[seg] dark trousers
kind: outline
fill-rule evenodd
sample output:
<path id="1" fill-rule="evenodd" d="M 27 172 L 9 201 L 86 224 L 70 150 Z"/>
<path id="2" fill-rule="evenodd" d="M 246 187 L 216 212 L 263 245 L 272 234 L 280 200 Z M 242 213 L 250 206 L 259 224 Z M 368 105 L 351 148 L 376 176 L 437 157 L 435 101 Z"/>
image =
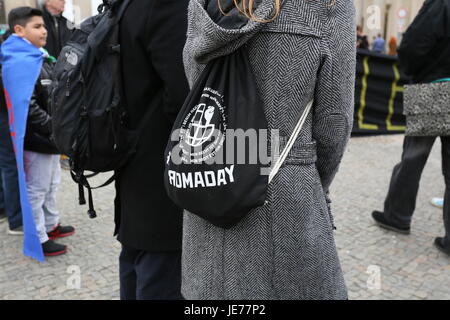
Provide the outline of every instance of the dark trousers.
<path id="1" fill-rule="evenodd" d="M 8 217 L 9 225 L 10 229 L 15 229 L 22 226 L 22 217 L 20 201 L 20 194 L 18 180 L 17 166 L 13 147 L 9 129 L 8 118 L 8 114 L 0 110 L 0 209 L 4 208 Z"/>
<path id="2" fill-rule="evenodd" d="M 123 246 L 121 252 L 119 261 L 120 275 L 120 290 L 121 300 L 181 300 L 181 251 L 177 252 L 166 252 L 152 253 Z"/>
<path id="3" fill-rule="evenodd" d="M 401 162 L 394 167 L 389 190 L 385 203 L 384 211 L 387 219 L 402 226 L 406 227 L 410 226 L 412 218 L 415 208 L 420 179 L 424 168 L 436 138 L 437 137 L 405 137 Z M 446 242 L 450 245 L 450 137 L 441 137 L 442 147 L 442 171 L 444 176 L 446 188 L 445 191 L 443 217 L 446 234 Z"/>

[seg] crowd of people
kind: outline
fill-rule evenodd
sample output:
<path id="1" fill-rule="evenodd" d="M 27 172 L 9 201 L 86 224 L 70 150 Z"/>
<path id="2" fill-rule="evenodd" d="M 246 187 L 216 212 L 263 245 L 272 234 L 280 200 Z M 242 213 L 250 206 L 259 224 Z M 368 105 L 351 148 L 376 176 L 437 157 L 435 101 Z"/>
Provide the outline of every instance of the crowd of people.
<path id="1" fill-rule="evenodd" d="M 370 50 L 376 53 L 382 54 L 386 54 L 392 56 L 397 56 L 397 52 L 398 46 L 396 37 L 391 37 L 387 45 L 385 40 L 380 33 L 374 38 L 371 44 L 369 43 L 368 36 L 364 34 L 362 26 L 357 26 L 357 41 L 356 45 L 358 49 Z"/>
<path id="2" fill-rule="evenodd" d="M 310 7 L 302 0 L 288 0 L 302 5 L 282 6 L 278 0 L 260 0 L 254 11 L 246 0 L 243 7 L 232 2 L 222 9 L 216 0 L 193 0 L 161 1 L 132 0 L 128 5 L 120 22 L 120 33 L 122 82 L 130 129 L 139 129 L 140 139 L 132 158 L 116 172 L 115 233 L 123 248 L 119 257 L 120 293 L 122 299 L 347 299 L 347 290 L 334 239 L 334 226 L 330 208 L 329 190 L 342 158 L 352 130 L 356 58 L 356 46 L 368 50 L 369 44 L 360 27 L 356 28 L 352 0 L 333 1 L 331 5 L 323 2 Z M 228 55 L 241 46 L 248 47 L 250 60 L 270 128 L 276 128 L 287 138 L 293 131 L 295 122 L 310 101 L 314 99 L 314 112 L 308 116 L 286 164 L 269 186 L 266 205 L 254 210 L 232 229 L 222 229 L 175 205 L 166 193 L 164 185 L 165 149 L 174 121 L 189 92 L 211 60 Z M 64 0 L 46 0 L 42 10 L 27 7 L 13 8 L 8 17 L 10 32 L 3 40 L 2 53 L 14 41 L 23 46 L 33 46 L 41 51 L 44 62 L 29 105 L 24 160 L 28 196 L 40 241 L 46 257 L 67 253 L 67 247 L 53 240 L 75 234 L 73 226 L 61 226 L 56 200 L 56 192 L 60 179 L 60 156 L 52 135 L 52 116 L 48 106 L 48 91 L 52 81 L 52 66 L 71 34 L 63 17 Z M 402 161 L 394 170 L 384 210 L 374 212 L 373 217 L 379 226 L 401 233 L 409 233 L 421 173 L 436 137 L 406 137 Z M 434 30 L 420 24 L 437 11 L 450 9 L 449 0 L 429 0 L 406 34 L 398 51 L 402 67 L 418 83 L 450 78 L 450 62 L 446 70 L 440 62 L 421 75 L 420 62 L 426 63 L 428 54 L 437 44 L 430 41 L 427 49 L 415 47 L 425 38 L 434 39 Z M 9 128 L 8 99 L 0 99 L 0 220 L 8 219 L 8 234 L 23 235 L 16 159 Z M 445 236 L 436 238 L 435 245 L 450 256 L 450 202 L 449 149 L 448 138 L 442 136 L 444 172 L 447 187 L 444 208 Z M 385 53 L 385 42 L 380 35 L 374 40 L 372 50 Z M 389 44 L 391 54 L 397 52 L 394 38 Z M 299 27 L 298 20 L 306 22 L 309 28 Z M 438 57 L 443 64 L 449 58 Z M 281 89 L 286 82 L 289 88 Z"/>

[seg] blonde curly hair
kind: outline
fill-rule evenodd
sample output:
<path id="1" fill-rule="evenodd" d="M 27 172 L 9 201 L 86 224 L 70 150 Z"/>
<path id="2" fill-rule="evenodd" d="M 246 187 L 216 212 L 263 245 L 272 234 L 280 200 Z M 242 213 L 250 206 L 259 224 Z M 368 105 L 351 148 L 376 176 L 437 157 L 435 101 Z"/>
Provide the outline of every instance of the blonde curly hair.
<path id="1" fill-rule="evenodd" d="M 254 15 L 254 4 L 256 0 L 232 0 L 236 8 L 249 19 L 258 22 L 270 22 L 276 19 L 280 12 L 281 8 L 281 0 L 273 0 L 275 3 L 275 9 L 272 17 L 268 20 L 263 20 L 259 18 Z M 220 2 L 224 0 L 217 0 L 222 14 L 227 15 L 223 10 Z"/>
<path id="2" fill-rule="evenodd" d="M 260 19 L 254 15 L 254 4 L 256 0 L 231 0 L 234 4 L 237 9 L 249 19 L 258 22 L 270 22 L 276 19 L 280 13 L 281 7 L 281 0 L 273 0 L 275 3 L 275 10 L 272 17 L 268 20 L 264 20 Z M 219 5 L 220 10 L 222 14 L 227 15 L 223 10 L 221 4 L 221 0 L 217 0 Z M 328 7 L 332 7 L 336 4 L 336 0 L 330 0 Z"/>

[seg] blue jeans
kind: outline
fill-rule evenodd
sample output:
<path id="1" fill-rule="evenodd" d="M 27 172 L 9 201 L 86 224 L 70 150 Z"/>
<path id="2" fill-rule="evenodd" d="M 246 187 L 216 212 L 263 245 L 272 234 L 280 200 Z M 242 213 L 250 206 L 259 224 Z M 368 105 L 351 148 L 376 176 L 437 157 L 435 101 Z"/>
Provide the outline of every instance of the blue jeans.
<path id="1" fill-rule="evenodd" d="M 7 113 L 0 111 L 0 208 L 4 208 L 8 217 L 9 225 L 10 229 L 15 229 L 22 226 L 22 217 L 20 201 L 20 194 L 18 180 L 17 166 L 14 152 L 9 130 L 8 119 Z"/>

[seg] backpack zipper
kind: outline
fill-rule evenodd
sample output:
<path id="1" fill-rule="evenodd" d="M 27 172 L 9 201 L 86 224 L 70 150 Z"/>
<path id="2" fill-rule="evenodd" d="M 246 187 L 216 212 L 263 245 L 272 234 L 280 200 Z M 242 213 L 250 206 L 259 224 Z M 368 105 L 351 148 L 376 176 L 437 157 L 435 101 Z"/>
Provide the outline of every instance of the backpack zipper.
<path id="1" fill-rule="evenodd" d="M 69 73 L 66 83 L 66 97 L 69 97 L 70 95 L 70 75 Z"/>

